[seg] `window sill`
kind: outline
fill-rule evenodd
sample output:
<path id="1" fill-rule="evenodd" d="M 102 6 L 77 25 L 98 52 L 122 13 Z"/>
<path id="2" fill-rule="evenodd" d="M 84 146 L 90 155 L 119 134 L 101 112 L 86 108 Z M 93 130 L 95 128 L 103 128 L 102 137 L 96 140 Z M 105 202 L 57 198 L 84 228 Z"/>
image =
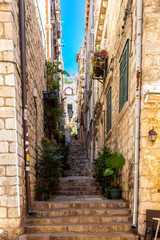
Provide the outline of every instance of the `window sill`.
<path id="1" fill-rule="evenodd" d="M 120 113 L 119 112 L 118 121 L 119 123 L 123 117 L 129 106 L 129 101 L 127 101 L 123 107 Z"/>

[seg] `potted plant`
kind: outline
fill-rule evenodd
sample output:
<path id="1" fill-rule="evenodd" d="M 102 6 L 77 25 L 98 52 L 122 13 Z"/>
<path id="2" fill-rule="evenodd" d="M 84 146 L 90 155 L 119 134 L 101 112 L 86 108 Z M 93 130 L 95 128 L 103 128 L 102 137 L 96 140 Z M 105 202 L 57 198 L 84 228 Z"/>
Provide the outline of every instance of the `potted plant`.
<path id="1" fill-rule="evenodd" d="M 98 156 L 95 160 L 94 158 L 94 168 L 95 176 L 100 184 L 102 190 L 104 195 L 105 195 L 105 189 L 110 186 L 109 185 L 108 183 L 110 182 L 109 178 L 111 177 L 105 177 L 103 174 L 104 170 L 105 172 L 106 166 L 106 159 L 111 156 L 111 149 L 109 148 L 110 147 L 104 146 L 100 149 L 102 150 L 98 152 Z"/>
<path id="2" fill-rule="evenodd" d="M 106 164 L 107 168 L 105 170 L 103 174 L 105 177 L 108 176 L 112 176 L 113 183 L 109 191 L 112 199 L 117 199 L 121 198 L 121 193 L 122 191 L 117 182 L 117 173 L 118 169 L 120 169 L 124 166 L 125 162 L 125 160 L 121 153 L 115 152 L 106 160 Z"/>
<path id="3" fill-rule="evenodd" d="M 101 77 L 102 76 L 103 78 L 105 67 L 105 60 L 108 56 L 108 54 L 106 50 L 102 50 L 98 49 L 97 51 L 93 53 L 93 56 L 91 61 L 92 65 L 91 74 L 94 74 L 96 78 L 97 77 Z"/>

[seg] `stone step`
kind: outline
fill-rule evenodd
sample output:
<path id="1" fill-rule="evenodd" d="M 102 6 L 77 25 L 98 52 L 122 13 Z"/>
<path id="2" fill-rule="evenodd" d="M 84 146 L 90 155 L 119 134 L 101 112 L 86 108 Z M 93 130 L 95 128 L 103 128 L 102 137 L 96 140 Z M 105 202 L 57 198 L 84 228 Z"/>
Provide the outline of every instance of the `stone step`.
<path id="1" fill-rule="evenodd" d="M 40 233 L 25 234 L 20 237 L 19 240 L 138 240 L 138 237 L 133 234 L 134 233 L 127 231 L 129 232 L 123 232 L 107 233 L 103 233 L 103 235 L 100 233 L 78 233 L 56 233 L 46 234 Z"/>
<path id="2" fill-rule="evenodd" d="M 101 232 L 101 233 L 108 232 L 114 232 L 119 231 L 117 232 L 125 231 L 129 231 L 131 228 L 130 224 L 127 222 L 122 222 L 114 223 L 116 222 L 111 222 L 109 223 L 102 223 L 98 224 L 94 223 L 80 224 L 61 224 L 43 225 L 38 225 L 32 226 L 34 225 L 28 225 L 28 224 L 24 226 L 25 228 L 25 232 L 28 233 L 42 233 L 63 232 L 74 232 L 78 233 L 83 232 L 90 232 L 94 233 Z"/>
<path id="3" fill-rule="evenodd" d="M 64 187 L 73 187 L 71 186 L 78 187 L 82 187 L 80 186 L 85 187 L 83 186 L 88 187 L 98 186 L 96 187 L 100 186 L 98 182 L 94 181 L 90 182 L 86 181 L 88 182 L 81 181 L 83 182 L 75 182 L 71 181 L 73 182 L 62 182 L 64 183 L 60 182 L 59 185 L 59 187 L 63 186 Z"/>
<path id="4" fill-rule="evenodd" d="M 127 210 L 129 206 L 128 202 L 121 200 L 106 200 L 100 199 L 96 200 L 92 199 L 91 201 L 87 201 L 85 198 L 85 200 L 79 201 L 77 200 L 75 203 L 72 199 L 72 202 L 66 201 L 53 201 L 55 202 L 49 201 L 36 201 L 32 202 L 32 209 L 36 210 L 36 209 L 40 210 L 45 209 L 62 209 L 60 208 L 67 209 L 73 209 L 78 208 L 76 209 L 88 208 L 92 209 L 93 208 L 127 208 Z"/>
<path id="5" fill-rule="evenodd" d="M 76 191 L 72 190 L 73 191 L 66 190 L 62 191 L 64 190 L 60 190 L 53 193 L 56 195 L 60 195 L 71 196 L 86 195 L 96 195 L 96 194 L 98 195 L 99 194 L 100 196 L 101 192 L 100 190 L 74 190 Z"/>
<path id="6" fill-rule="evenodd" d="M 59 190 L 62 191 L 60 190 L 65 191 L 79 191 L 86 190 L 84 191 L 88 190 L 87 186 L 83 185 L 79 186 L 75 186 L 71 185 L 72 186 L 59 186 Z M 93 191 L 101 189 L 100 186 L 96 185 L 97 186 L 90 186 L 89 189 L 91 191 Z"/>
<path id="7" fill-rule="evenodd" d="M 72 218 L 70 217 L 52 217 L 44 218 L 46 217 L 38 218 L 32 218 L 27 220 L 27 224 L 32 225 L 44 225 L 61 224 L 66 224 L 70 223 L 74 224 L 87 223 L 99 223 L 99 224 L 103 223 L 120 222 L 128 222 L 129 218 L 129 216 L 127 215 L 106 216 L 99 216 L 95 215 L 89 216 L 82 215 L 80 216 L 72 216 Z"/>
<path id="8" fill-rule="evenodd" d="M 71 172 L 67 172 L 67 176 L 90 176 L 90 172 L 86 171 L 84 172 L 80 171 L 82 172 L 75 172 L 77 173 L 73 172 L 69 171 Z"/>
<path id="9" fill-rule="evenodd" d="M 32 212 L 33 216 L 40 217 L 51 217 L 69 216 L 86 215 L 98 215 L 96 216 L 105 215 L 113 215 L 111 216 L 120 215 L 125 215 L 130 213 L 130 210 L 127 208 L 111 208 L 107 209 L 103 208 L 87 208 L 83 209 L 75 208 L 67 208 L 69 209 L 63 208 L 65 209 L 61 208 L 60 209 L 44 210 L 33 210 Z"/>

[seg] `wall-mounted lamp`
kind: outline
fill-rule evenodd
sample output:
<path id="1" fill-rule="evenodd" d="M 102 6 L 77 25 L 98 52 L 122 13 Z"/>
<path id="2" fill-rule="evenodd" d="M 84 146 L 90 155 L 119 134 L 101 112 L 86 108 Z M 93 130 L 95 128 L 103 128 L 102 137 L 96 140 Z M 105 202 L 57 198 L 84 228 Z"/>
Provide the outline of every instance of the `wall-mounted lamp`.
<path id="1" fill-rule="evenodd" d="M 150 140 L 152 143 L 155 142 L 156 139 L 158 134 L 154 131 L 154 127 L 153 126 L 152 130 L 151 130 L 148 132 Z"/>

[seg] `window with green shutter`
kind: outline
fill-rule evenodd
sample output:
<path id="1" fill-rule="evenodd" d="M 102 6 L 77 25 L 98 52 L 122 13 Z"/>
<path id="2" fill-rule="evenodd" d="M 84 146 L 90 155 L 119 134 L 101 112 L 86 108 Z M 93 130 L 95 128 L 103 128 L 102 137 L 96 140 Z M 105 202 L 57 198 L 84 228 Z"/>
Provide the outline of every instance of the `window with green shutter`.
<path id="1" fill-rule="evenodd" d="M 124 48 L 120 61 L 120 76 L 119 93 L 119 112 L 120 112 L 125 104 L 128 100 L 128 86 L 129 70 L 129 39 L 128 39 Z"/>
<path id="2" fill-rule="evenodd" d="M 111 128 L 111 86 L 107 94 L 107 100 L 106 98 L 107 103 L 106 101 L 107 111 L 107 135 Z"/>

